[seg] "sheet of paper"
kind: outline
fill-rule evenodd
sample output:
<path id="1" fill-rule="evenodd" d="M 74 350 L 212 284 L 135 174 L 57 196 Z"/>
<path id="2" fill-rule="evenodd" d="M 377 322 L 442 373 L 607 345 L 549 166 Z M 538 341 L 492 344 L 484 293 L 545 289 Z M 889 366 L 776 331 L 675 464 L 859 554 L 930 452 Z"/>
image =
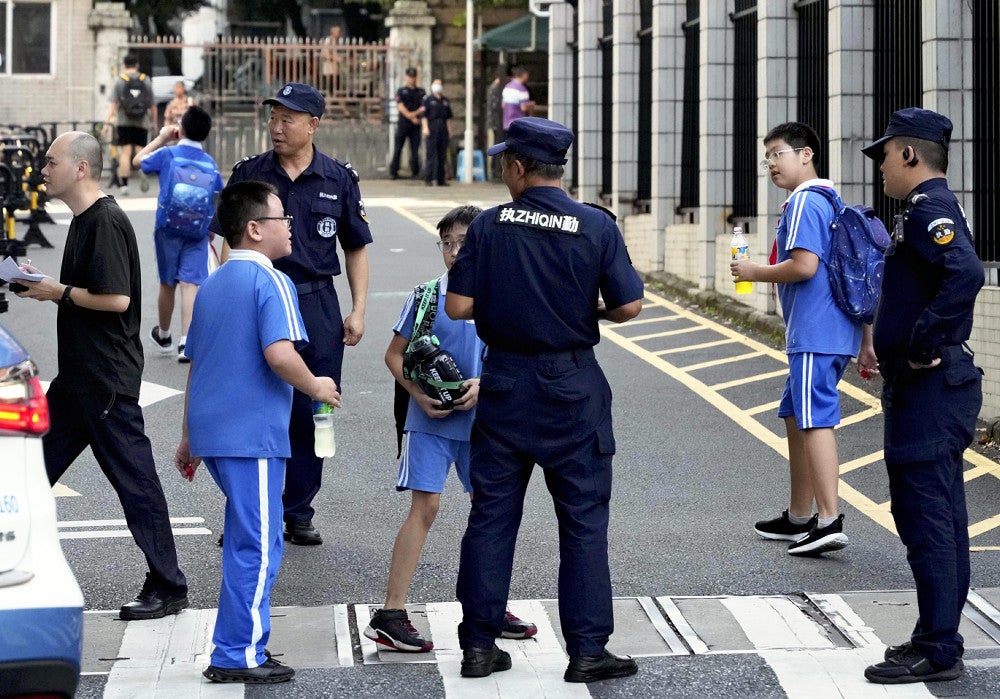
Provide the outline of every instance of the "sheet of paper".
<path id="1" fill-rule="evenodd" d="M 16 262 L 9 256 L 0 262 L 0 278 L 7 282 L 19 280 L 38 281 L 44 278 L 44 274 L 29 273 L 22 271 Z"/>

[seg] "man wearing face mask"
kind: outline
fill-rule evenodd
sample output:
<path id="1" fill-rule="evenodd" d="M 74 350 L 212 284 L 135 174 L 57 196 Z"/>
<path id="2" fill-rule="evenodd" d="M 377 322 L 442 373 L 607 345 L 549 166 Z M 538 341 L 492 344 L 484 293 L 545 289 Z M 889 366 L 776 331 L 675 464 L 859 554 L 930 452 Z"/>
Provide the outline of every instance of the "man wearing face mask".
<path id="1" fill-rule="evenodd" d="M 426 149 L 426 166 L 424 177 L 427 186 L 431 186 L 435 183 L 439 186 L 447 186 L 445 179 L 445 161 L 450 135 L 449 121 L 453 116 L 449 99 L 443 95 L 443 85 L 441 79 L 435 79 L 431 86 L 431 94 L 424 98 L 422 122 Z"/>

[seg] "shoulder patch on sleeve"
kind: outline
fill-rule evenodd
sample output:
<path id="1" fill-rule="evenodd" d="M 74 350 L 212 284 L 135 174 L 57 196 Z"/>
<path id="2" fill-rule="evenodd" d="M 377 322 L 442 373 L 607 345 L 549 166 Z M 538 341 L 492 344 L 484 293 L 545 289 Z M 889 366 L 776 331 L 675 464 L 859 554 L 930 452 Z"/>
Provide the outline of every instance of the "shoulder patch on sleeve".
<path id="1" fill-rule="evenodd" d="M 948 245 L 954 239 L 955 233 L 955 225 L 953 220 L 949 218 L 939 218 L 930 222 L 927 231 L 931 234 L 933 242 L 938 245 Z"/>
<path id="2" fill-rule="evenodd" d="M 343 164 L 343 165 L 349 173 L 355 182 L 360 182 L 360 176 L 356 169 L 352 165 L 349 161 Z"/>

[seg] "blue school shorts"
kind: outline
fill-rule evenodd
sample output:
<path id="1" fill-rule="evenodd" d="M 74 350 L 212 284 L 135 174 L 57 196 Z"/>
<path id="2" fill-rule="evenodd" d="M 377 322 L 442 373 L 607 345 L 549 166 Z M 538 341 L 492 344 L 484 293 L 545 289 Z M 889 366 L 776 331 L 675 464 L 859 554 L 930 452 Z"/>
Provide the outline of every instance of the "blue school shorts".
<path id="1" fill-rule="evenodd" d="M 848 355 L 834 355 L 805 352 L 788 355 L 789 373 L 778 410 L 778 417 L 795 416 L 799 430 L 835 427 L 840 421 L 840 407 L 837 386 L 852 357 Z"/>
<path id="2" fill-rule="evenodd" d="M 179 282 L 201 285 L 208 276 L 208 236 L 201 240 L 196 241 L 155 231 L 154 240 L 159 282 L 173 287 Z"/>
<path id="3" fill-rule="evenodd" d="M 402 454 L 399 463 L 399 473 L 396 487 L 397 491 L 416 490 L 433 493 L 442 493 L 451 464 L 454 464 L 456 473 L 465 491 L 471 494 L 472 488 L 469 474 L 470 456 L 470 442 L 466 440 L 455 440 L 421 432 L 406 432 L 403 437 Z"/>

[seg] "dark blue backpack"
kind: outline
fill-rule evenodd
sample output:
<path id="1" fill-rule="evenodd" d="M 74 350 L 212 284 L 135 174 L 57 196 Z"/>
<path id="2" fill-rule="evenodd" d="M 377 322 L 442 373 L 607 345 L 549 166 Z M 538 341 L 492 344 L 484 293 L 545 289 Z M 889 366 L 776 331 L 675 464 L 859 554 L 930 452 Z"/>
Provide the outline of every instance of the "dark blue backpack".
<path id="1" fill-rule="evenodd" d="M 167 181 L 170 191 L 163 205 L 163 229 L 167 234 L 193 240 L 201 240 L 206 238 L 209 223 L 214 212 L 217 171 L 211 163 L 175 156 L 171 161 Z"/>
<path id="2" fill-rule="evenodd" d="M 831 240 L 826 262 L 833 297 L 838 307 L 850 318 L 866 323 L 872 323 L 880 295 L 884 269 L 884 253 L 890 242 L 890 237 L 884 224 L 875 214 L 872 208 L 864 205 L 846 206 L 832 188 L 813 186 L 804 190 L 823 194 L 834 208 L 835 215 L 831 224 Z"/>

